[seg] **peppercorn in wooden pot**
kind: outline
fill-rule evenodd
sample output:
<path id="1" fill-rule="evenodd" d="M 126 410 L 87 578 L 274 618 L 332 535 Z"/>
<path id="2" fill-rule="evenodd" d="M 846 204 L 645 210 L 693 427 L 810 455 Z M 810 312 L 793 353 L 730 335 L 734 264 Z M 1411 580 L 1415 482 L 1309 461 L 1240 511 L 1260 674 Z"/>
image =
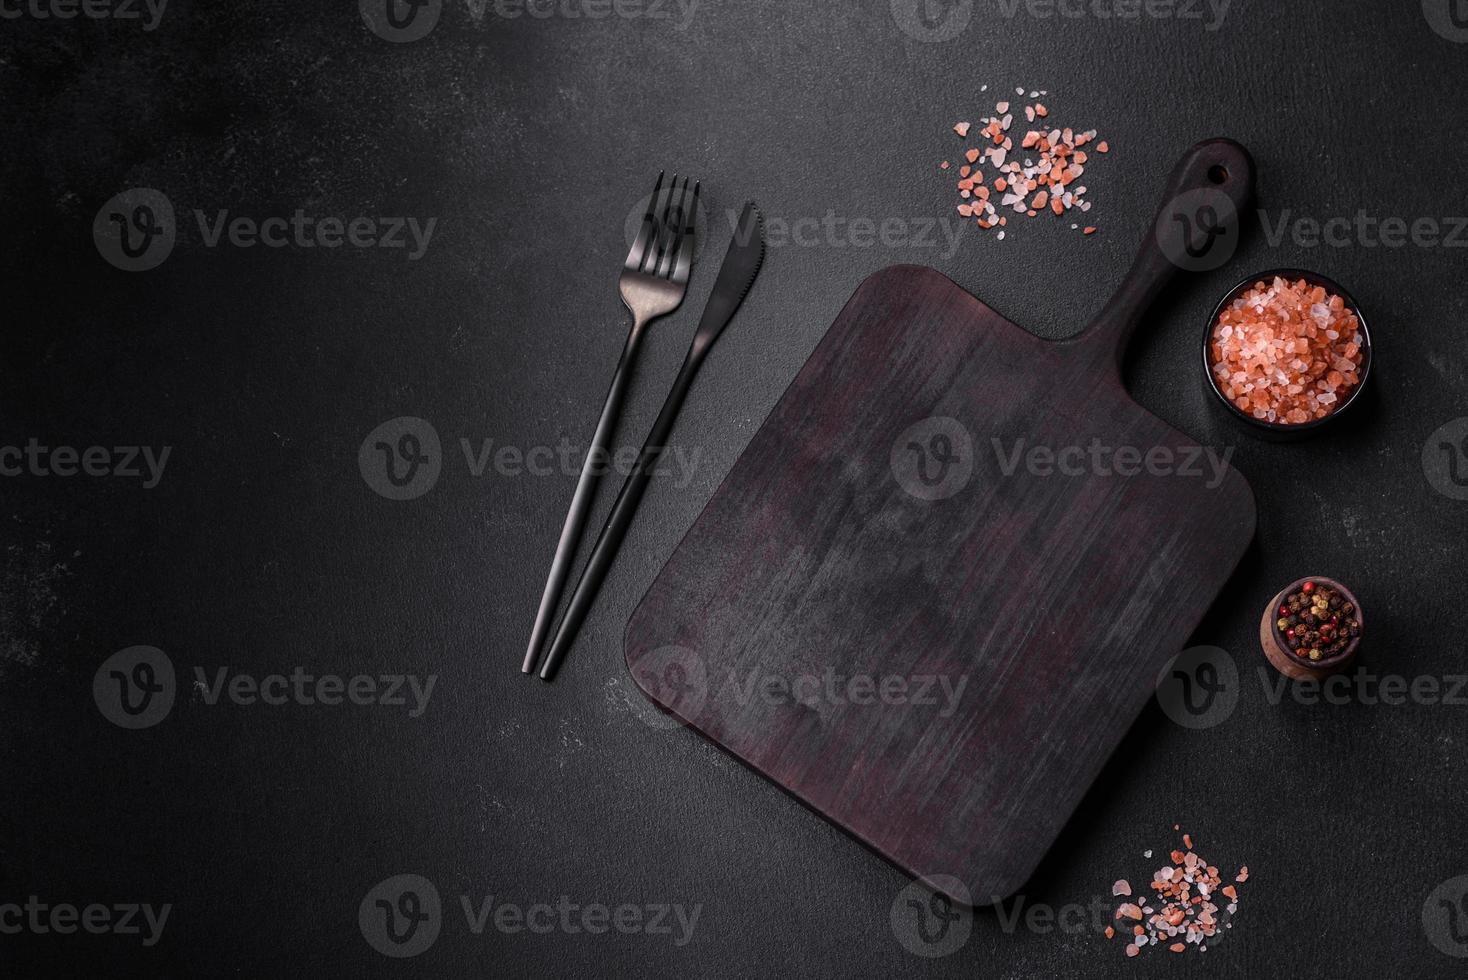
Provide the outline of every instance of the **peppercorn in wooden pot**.
<path id="1" fill-rule="evenodd" d="M 1321 679 L 1347 667 L 1355 659 L 1363 629 L 1362 611 L 1356 597 L 1338 582 L 1317 576 L 1298 580 L 1276 595 L 1261 618 L 1260 639 L 1264 654 L 1282 674 L 1296 680 Z"/>

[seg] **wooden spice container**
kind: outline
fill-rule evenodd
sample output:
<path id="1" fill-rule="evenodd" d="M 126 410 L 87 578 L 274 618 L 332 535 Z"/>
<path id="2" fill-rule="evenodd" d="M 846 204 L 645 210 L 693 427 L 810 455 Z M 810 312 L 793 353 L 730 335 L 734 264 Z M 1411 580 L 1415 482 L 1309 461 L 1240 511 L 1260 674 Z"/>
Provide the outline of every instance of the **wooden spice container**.
<path id="1" fill-rule="evenodd" d="M 1321 576 L 1310 576 L 1295 581 L 1275 595 L 1262 615 L 1260 626 L 1260 642 L 1265 656 L 1280 673 L 1294 680 L 1320 680 L 1348 667 L 1355 660 L 1365 629 L 1364 617 L 1360 602 L 1351 592 L 1338 582 Z M 1288 644 L 1286 637 L 1279 628 L 1280 610 L 1287 597 L 1301 591 L 1307 583 L 1332 590 L 1339 594 L 1344 604 L 1349 603 L 1353 608 L 1353 614 L 1341 617 L 1343 622 L 1348 618 L 1354 619 L 1359 626 L 1359 633 L 1351 638 L 1344 649 L 1333 655 L 1317 661 L 1312 661 L 1298 655 Z"/>

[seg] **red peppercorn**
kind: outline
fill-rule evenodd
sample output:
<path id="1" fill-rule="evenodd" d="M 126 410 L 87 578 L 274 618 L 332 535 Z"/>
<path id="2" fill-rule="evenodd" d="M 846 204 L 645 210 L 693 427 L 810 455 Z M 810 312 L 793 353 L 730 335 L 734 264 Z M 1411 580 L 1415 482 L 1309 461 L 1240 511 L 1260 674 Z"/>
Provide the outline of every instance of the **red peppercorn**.
<path id="1" fill-rule="evenodd" d="M 1288 606 L 1282 605 L 1279 609 L 1279 615 L 1282 617 L 1288 617 L 1290 613 Z"/>
<path id="2" fill-rule="evenodd" d="M 1295 631 L 1292 627 L 1286 631 L 1287 638 L 1293 639 L 1295 636 Z"/>
<path id="3" fill-rule="evenodd" d="M 1315 589 L 1315 583 L 1306 581 L 1302 586 L 1302 590 L 1306 593 L 1312 593 Z"/>

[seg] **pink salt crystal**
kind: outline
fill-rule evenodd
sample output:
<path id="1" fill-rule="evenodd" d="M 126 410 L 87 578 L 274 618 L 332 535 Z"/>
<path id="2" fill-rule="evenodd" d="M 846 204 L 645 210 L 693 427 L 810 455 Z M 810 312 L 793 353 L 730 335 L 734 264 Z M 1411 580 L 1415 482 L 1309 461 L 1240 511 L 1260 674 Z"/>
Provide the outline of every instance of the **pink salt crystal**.
<path id="1" fill-rule="evenodd" d="M 1113 886 L 1112 897 L 1121 896 L 1129 896 L 1133 893 L 1129 882 L 1123 879 L 1119 879 Z"/>
<path id="2" fill-rule="evenodd" d="M 1277 277 L 1268 285 L 1260 281 L 1222 312 L 1210 337 L 1209 352 L 1222 392 L 1242 411 L 1260 420 L 1297 424 L 1332 412 L 1359 380 L 1364 357 L 1359 340 L 1358 322 L 1341 299 L 1301 280 L 1291 283 Z"/>

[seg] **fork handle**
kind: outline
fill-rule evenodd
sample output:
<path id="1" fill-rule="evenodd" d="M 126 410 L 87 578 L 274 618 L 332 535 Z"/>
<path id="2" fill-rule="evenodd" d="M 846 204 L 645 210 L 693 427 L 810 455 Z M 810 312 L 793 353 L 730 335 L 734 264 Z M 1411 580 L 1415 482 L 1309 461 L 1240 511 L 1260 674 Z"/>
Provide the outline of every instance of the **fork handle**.
<path id="1" fill-rule="evenodd" d="M 540 673 L 542 680 L 550 680 L 573 644 L 631 524 L 650 480 L 667 447 L 673 426 L 706 352 L 695 347 L 689 354 L 641 451 L 634 467 L 618 495 L 575 590 Z"/>
<path id="2" fill-rule="evenodd" d="M 609 458 L 611 439 L 621 412 L 626 391 L 645 324 L 637 321 L 630 332 L 612 380 L 591 444 L 587 452 L 551 565 L 522 667 L 522 673 L 533 674 L 543 645 L 552 625 L 555 611 L 562 593 L 604 469 L 602 460 Z"/>

